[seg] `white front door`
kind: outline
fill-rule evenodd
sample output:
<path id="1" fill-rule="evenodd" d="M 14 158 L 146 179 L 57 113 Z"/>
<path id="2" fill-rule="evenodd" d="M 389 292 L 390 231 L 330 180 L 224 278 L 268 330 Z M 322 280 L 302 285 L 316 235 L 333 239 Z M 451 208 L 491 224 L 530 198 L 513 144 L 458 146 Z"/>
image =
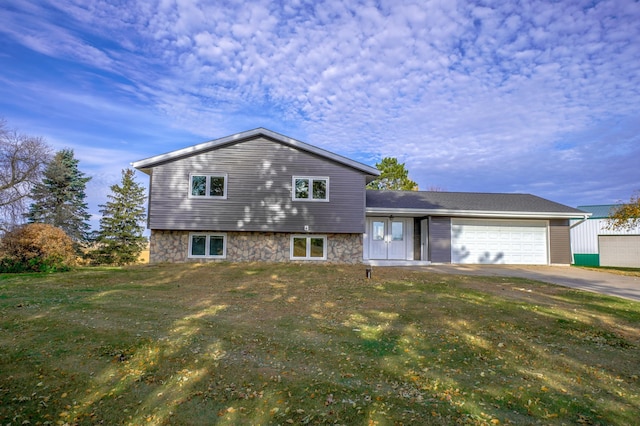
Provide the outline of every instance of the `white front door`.
<path id="1" fill-rule="evenodd" d="M 371 219 L 369 226 L 370 237 L 369 240 L 370 243 L 369 248 L 369 258 L 374 259 L 387 259 L 387 233 L 388 221 L 385 219 Z"/>
<path id="2" fill-rule="evenodd" d="M 402 219 L 378 218 L 373 218 L 369 220 L 369 259 L 392 259 L 397 260 L 406 258 L 406 222 Z"/>
<path id="3" fill-rule="evenodd" d="M 405 224 L 404 220 L 396 220 L 390 219 L 389 221 L 388 250 L 388 259 L 405 259 L 406 254 L 405 233 Z"/>

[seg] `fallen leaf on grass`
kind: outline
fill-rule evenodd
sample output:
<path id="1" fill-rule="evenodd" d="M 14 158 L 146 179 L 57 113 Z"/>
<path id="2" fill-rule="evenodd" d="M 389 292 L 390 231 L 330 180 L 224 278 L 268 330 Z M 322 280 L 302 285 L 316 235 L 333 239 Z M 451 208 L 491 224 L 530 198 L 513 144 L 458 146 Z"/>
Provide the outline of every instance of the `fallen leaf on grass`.
<path id="1" fill-rule="evenodd" d="M 334 402 L 333 398 L 333 394 L 329 394 L 325 402 L 325 406 L 327 406 L 333 403 Z"/>

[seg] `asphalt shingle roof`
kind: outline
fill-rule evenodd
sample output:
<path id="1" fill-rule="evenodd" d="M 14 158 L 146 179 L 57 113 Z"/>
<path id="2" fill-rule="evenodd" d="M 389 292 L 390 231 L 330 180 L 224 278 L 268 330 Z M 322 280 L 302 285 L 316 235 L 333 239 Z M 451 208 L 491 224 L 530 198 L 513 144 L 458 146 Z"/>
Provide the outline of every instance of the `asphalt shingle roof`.
<path id="1" fill-rule="evenodd" d="M 495 193 L 449 192 L 414 191 L 387 191 L 367 190 L 366 197 L 366 208 L 435 210 L 466 211 L 509 212 L 564 213 L 575 213 L 579 216 L 584 216 L 584 211 L 529 194 Z"/>

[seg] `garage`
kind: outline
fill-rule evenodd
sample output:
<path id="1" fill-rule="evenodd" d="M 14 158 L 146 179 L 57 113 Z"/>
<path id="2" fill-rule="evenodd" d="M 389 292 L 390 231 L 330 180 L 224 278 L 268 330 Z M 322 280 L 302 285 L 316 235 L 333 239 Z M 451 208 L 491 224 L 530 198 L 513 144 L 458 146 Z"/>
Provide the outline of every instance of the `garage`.
<path id="1" fill-rule="evenodd" d="M 468 264 L 548 264 L 548 221 L 532 220 L 502 220 L 480 219 L 452 219 L 451 226 L 451 263 Z"/>
<path id="2" fill-rule="evenodd" d="M 623 267 L 631 267 L 636 268 L 640 267 L 640 235 L 598 235 L 598 241 L 600 256 L 600 266 Z"/>

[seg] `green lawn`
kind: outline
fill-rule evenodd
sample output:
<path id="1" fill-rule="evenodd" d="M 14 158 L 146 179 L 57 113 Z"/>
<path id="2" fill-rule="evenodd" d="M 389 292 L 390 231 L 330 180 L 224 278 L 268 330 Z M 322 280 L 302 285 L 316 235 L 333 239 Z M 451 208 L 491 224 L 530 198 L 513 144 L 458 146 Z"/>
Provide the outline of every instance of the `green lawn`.
<path id="1" fill-rule="evenodd" d="M 625 425 L 637 423 L 640 406 L 640 303 L 515 278 L 439 275 L 394 268 L 376 268 L 368 281 L 363 266 L 191 264 L 84 269 L 62 274 L 5 275 L 0 277 L 0 424 L 142 424 L 201 425 L 264 424 L 552 424 L 592 424 Z"/>
<path id="2" fill-rule="evenodd" d="M 634 268 L 612 267 L 608 267 L 602 266 L 598 267 L 588 266 L 574 266 L 574 267 L 591 270 L 602 272 L 614 273 L 614 274 L 630 276 L 640 276 L 640 268 Z"/>

